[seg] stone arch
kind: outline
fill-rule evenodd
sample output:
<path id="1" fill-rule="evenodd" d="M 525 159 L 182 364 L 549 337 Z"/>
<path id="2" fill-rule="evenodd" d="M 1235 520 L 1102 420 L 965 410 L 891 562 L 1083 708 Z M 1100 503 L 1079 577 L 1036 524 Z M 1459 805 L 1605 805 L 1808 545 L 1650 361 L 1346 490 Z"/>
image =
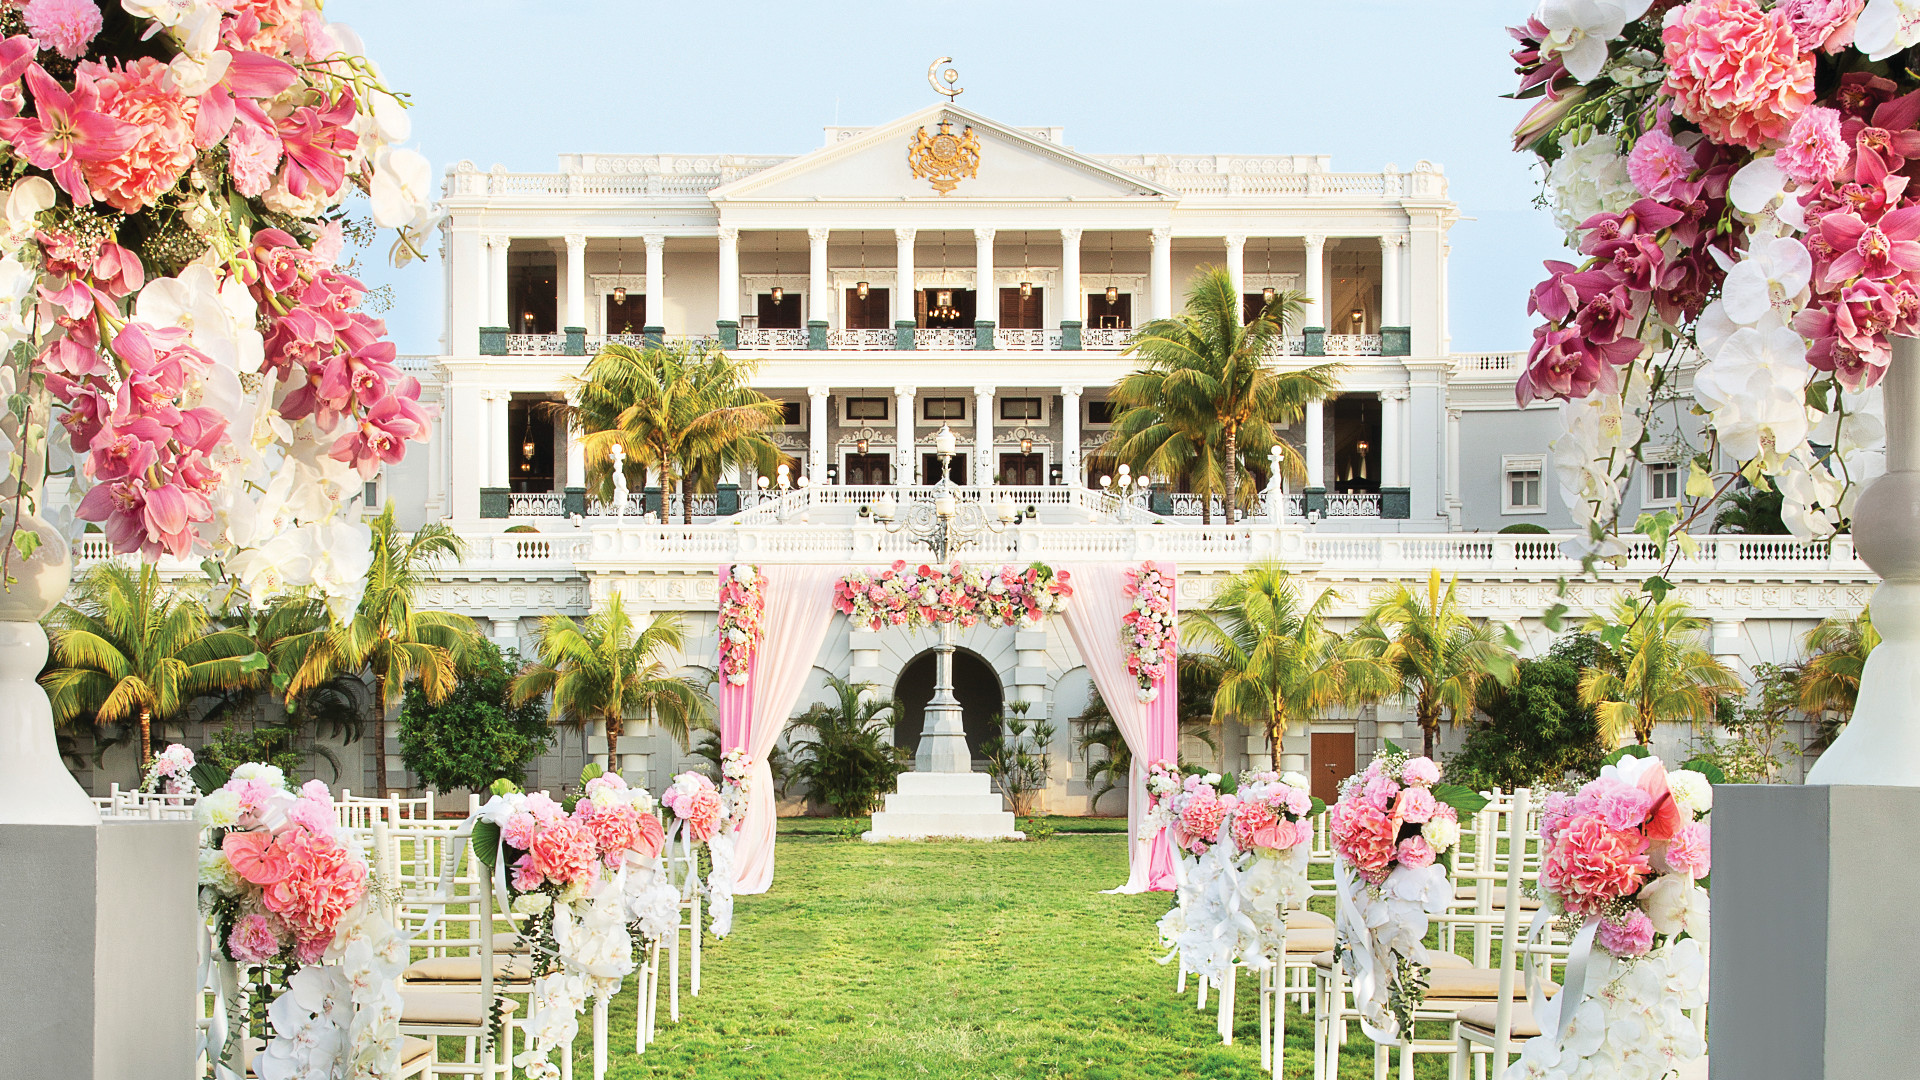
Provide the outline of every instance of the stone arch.
<path id="1" fill-rule="evenodd" d="M 955 694 L 960 700 L 968 744 L 974 758 L 981 758 L 983 741 L 999 734 L 998 725 L 994 722 L 1004 706 L 1004 686 L 999 675 L 983 657 L 969 649 L 956 647 L 953 658 Z M 902 747 L 917 748 L 925 721 L 925 708 L 933 692 L 937 654 L 930 647 L 915 656 L 902 667 L 894 685 L 894 693 L 903 706 L 894 726 L 894 742 Z"/>

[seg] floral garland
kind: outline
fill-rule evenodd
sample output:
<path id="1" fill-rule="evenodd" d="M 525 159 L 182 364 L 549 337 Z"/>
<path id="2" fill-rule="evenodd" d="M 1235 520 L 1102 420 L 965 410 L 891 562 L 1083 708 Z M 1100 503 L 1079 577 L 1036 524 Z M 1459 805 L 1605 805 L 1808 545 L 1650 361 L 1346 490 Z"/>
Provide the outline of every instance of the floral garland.
<path id="1" fill-rule="evenodd" d="M 259 998 L 275 996 L 265 1013 L 274 1031 L 255 1067 L 262 1079 L 320 1074 L 379 1080 L 399 1076 L 399 1000 L 397 981 L 407 955 L 392 927 L 373 909 L 369 868 L 356 847 L 339 835 L 330 794 L 323 782 L 311 781 L 294 794 L 279 768 L 250 762 L 237 768 L 227 784 L 199 800 L 195 814 L 208 839 L 199 866 L 200 903 L 215 927 L 216 953 L 223 961 L 255 966 Z M 229 1044 L 218 1055 L 230 1061 L 238 1046 Z M 238 996 L 231 1005 L 237 1012 L 247 1006 Z"/>
<path id="2" fill-rule="evenodd" d="M 730 685 L 746 685 L 753 656 L 764 638 L 765 590 L 768 580 L 758 567 L 750 564 L 734 564 L 730 568 L 719 594 L 718 633 L 721 674 Z"/>
<path id="3" fill-rule="evenodd" d="M 1125 595 L 1133 597 L 1132 609 L 1123 617 L 1121 641 L 1126 653 L 1126 668 L 1138 681 L 1137 701 L 1149 704 L 1158 698 L 1162 685 L 1173 669 L 1176 647 L 1173 577 L 1148 560 L 1138 568 L 1126 570 Z"/>
<path id="4" fill-rule="evenodd" d="M 1920 156 L 1920 79 L 1907 62 L 1881 63 L 1920 43 L 1920 5 L 1911 0 L 1659 0 L 1605 0 L 1588 4 L 1547 3 L 1515 30 L 1522 97 L 1539 99 L 1515 133 L 1515 145 L 1547 162 L 1546 194 L 1579 262 L 1551 262 L 1529 305 L 1542 318 L 1517 395 L 1562 399 L 1565 432 L 1552 447 L 1563 493 L 1596 556 L 1624 555 L 1618 519 L 1626 487 L 1653 447 L 1669 462 L 1677 445 L 1688 471 L 1686 514 L 1651 514 L 1633 528 L 1660 538 L 1682 530 L 1737 480 L 1780 489 L 1788 528 L 1801 538 L 1830 534 L 1846 525 L 1863 484 L 1885 471 L 1885 420 L 1877 385 L 1891 359 L 1890 336 L 1920 334 L 1920 189 L 1910 184 L 1911 161 Z M 1700 360 L 1691 396 L 1708 418 L 1705 446 L 1687 445 L 1693 423 L 1679 394 L 1680 368 Z M 1723 455 L 1737 466 L 1716 474 Z"/>
<path id="5" fill-rule="evenodd" d="M 1423 943 L 1431 916 L 1443 912 L 1454 896 L 1449 872 L 1452 852 L 1460 840 L 1460 817 L 1479 811 L 1487 800 L 1464 787 L 1439 783 L 1442 768 L 1428 757 L 1411 755 L 1390 744 L 1362 773 L 1347 778 L 1329 817 L 1336 886 L 1336 926 L 1341 960 L 1353 990 L 1356 1009 L 1369 1036 L 1379 1042 L 1396 1042 L 1400 1032 L 1411 1030 L 1412 1014 L 1424 999 L 1428 970 Z"/>
<path id="6" fill-rule="evenodd" d="M 910 568 L 905 560 L 896 560 L 891 567 L 876 572 L 860 571 L 847 575 L 836 584 L 834 606 L 856 626 L 877 630 L 885 626 L 914 628 L 951 623 L 965 629 L 982 622 L 994 628 L 1018 625 L 1027 629 L 1038 624 L 1046 615 L 1061 611 L 1072 592 L 1069 575 L 1036 562 L 1023 570 L 1009 565 L 996 570 L 957 563 L 940 570 L 925 564 Z"/>
<path id="7" fill-rule="evenodd" d="M 0 422 L 0 480 L 18 481 L 26 508 L 75 529 L 75 518 L 97 524 L 116 553 L 219 557 L 255 603 L 310 587 L 338 614 L 351 611 L 364 587 L 370 533 L 353 504 L 363 480 L 429 437 L 430 417 L 417 381 L 399 370 L 384 322 L 360 309 L 368 290 L 347 272 L 346 245 L 370 238 L 374 227 L 399 229 L 396 264 L 417 256 L 439 220 L 429 206 L 432 171 L 424 156 L 397 146 L 410 136 L 404 101 L 385 86 L 355 33 L 324 18 L 319 0 L 123 0 L 110 11 L 79 0 L 17 0 L 0 8 L 0 131 L 11 188 L 0 192 L 0 390 L 18 403 Z M 38 461 L 73 478 L 74 507 L 46 505 Z M 369 195 L 372 223 L 351 220 L 337 208 L 354 191 Z M 14 524 L 4 548 L 30 558 L 34 533 Z"/>
<path id="8" fill-rule="evenodd" d="M 1553 1000 L 1532 1002 L 1544 1034 L 1528 1041 L 1521 1057 L 1505 1074 L 1508 1080 L 1562 1078 L 1574 1075 L 1664 1075 L 1706 1052 L 1693 1021 L 1681 1011 L 1702 1004 L 1709 900 L 1695 882 L 1710 872 L 1710 777 L 1692 769 L 1668 772 L 1658 757 L 1622 755 L 1574 795 L 1550 795 L 1542 806 L 1540 891 L 1543 905 L 1532 932 L 1556 926 L 1574 943 L 1567 970 L 1584 970 L 1584 977 Z M 1538 989 L 1530 973 L 1530 997 Z"/>
<path id="9" fill-rule="evenodd" d="M 1165 829 L 1173 825 L 1176 818 L 1170 803 L 1171 797 L 1183 789 L 1184 775 L 1176 763 L 1163 759 L 1149 763 L 1146 781 L 1147 808 L 1142 815 L 1138 841 L 1144 843 L 1152 841 Z"/>
<path id="10" fill-rule="evenodd" d="M 176 743 L 168 746 L 153 758 L 144 773 L 140 791 L 144 793 L 155 793 L 171 795 L 197 795 L 199 788 L 190 774 L 196 763 L 191 748 Z"/>

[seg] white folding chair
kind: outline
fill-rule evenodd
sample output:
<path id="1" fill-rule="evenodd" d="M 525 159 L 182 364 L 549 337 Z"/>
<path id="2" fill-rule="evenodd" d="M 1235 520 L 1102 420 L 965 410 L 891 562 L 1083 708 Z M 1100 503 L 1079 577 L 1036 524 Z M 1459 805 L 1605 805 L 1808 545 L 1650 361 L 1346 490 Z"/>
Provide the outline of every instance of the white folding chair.
<path id="1" fill-rule="evenodd" d="M 681 934 L 688 936 L 690 961 L 689 984 L 692 996 L 698 997 L 701 988 L 702 924 L 698 847 L 688 835 L 683 820 L 676 819 L 666 843 L 665 852 L 670 876 L 680 890 L 682 920 L 669 945 L 669 1017 L 676 1023 L 679 1019 L 680 959 L 682 954 Z"/>
<path id="2" fill-rule="evenodd" d="M 495 895 L 503 867 L 490 874 L 471 852 L 472 819 L 450 830 L 411 827 L 412 842 L 434 848 L 440 873 L 430 888 L 402 894 L 400 905 L 403 928 L 410 934 L 417 958 L 401 979 L 401 1033 L 434 1041 L 440 1038 L 462 1039 L 463 1051 L 459 1062 L 434 1061 L 428 1076 L 458 1075 L 505 1080 L 511 1077 L 515 1025 L 512 1019 L 520 1004 L 502 991 L 506 980 L 496 979 L 495 937 L 496 933 Z M 477 980 L 457 984 L 420 977 L 419 964 L 428 960 L 463 962 L 477 971 Z M 499 1032 L 492 1032 L 496 1012 L 500 1015 Z"/>

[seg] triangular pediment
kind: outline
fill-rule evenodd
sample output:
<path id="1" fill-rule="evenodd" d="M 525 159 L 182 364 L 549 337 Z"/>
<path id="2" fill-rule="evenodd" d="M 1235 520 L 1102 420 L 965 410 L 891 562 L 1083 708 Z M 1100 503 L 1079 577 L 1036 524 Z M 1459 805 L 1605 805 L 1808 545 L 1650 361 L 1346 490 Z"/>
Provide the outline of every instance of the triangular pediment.
<path id="1" fill-rule="evenodd" d="M 709 196 L 717 203 L 781 202 L 814 200 L 909 199 L 984 201 L 1046 199 L 1177 199 L 1175 192 L 1017 129 L 943 103 L 713 189 Z M 917 142 L 940 137 L 943 119 L 954 142 L 926 148 L 916 163 L 911 156 Z M 934 181 L 950 182 L 951 191 L 943 195 Z"/>

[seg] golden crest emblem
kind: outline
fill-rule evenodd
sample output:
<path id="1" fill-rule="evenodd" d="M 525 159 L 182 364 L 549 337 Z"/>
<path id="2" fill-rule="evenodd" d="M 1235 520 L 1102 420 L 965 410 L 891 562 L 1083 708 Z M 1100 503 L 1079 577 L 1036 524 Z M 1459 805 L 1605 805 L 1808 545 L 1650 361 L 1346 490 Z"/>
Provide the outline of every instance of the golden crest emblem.
<path id="1" fill-rule="evenodd" d="M 968 124 L 958 136 L 951 132 L 952 121 L 944 119 L 938 122 L 938 132 L 930 136 L 924 127 L 919 128 L 909 143 L 908 162 L 914 178 L 926 179 L 943 196 L 951 193 L 961 179 L 976 178 L 980 159 L 980 143 Z"/>

